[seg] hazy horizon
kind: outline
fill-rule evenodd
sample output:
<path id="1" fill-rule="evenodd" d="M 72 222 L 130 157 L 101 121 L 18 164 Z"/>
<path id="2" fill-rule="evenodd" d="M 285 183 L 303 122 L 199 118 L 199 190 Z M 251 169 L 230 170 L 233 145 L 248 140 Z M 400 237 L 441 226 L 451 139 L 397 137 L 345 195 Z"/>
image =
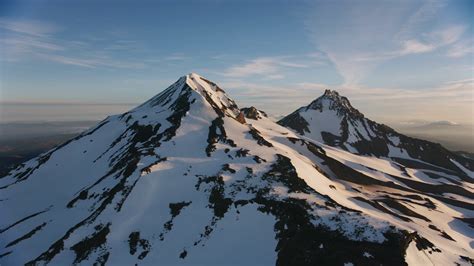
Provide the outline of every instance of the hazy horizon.
<path id="1" fill-rule="evenodd" d="M 92 104 L 82 103 L 56 104 L 38 103 L 26 103 L 16 104 L 10 103 L 0 107 L 0 141 L 19 139 L 25 139 L 46 136 L 53 136 L 79 133 L 109 116 L 123 113 L 139 105 L 141 103 L 112 104 L 96 103 Z M 377 119 L 377 117 L 364 113 L 368 118 L 387 125 L 404 134 L 414 137 L 440 143 L 447 148 L 454 151 L 464 151 L 474 153 L 474 124 L 462 123 L 456 123 L 451 121 L 437 120 L 394 120 L 390 121 Z M 272 119 L 276 120 L 300 107 L 299 105 L 285 114 L 276 115 L 264 109 Z"/>
<path id="2" fill-rule="evenodd" d="M 0 123 L 43 122 L 58 122 L 81 121 L 98 121 L 104 119 L 108 116 L 121 114 L 138 106 L 149 99 L 145 99 L 141 102 L 133 103 L 99 103 L 77 102 L 62 103 L 58 102 L 54 103 L 28 102 L 14 102 L 0 103 Z M 460 122 L 459 121 L 436 119 L 405 119 L 397 117 L 395 112 L 389 116 L 380 116 L 377 112 L 371 113 L 371 110 L 364 107 L 360 108 L 357 104 L 349 99 L 354 107 L 360 111 L 370 119 L 377 121 L 376 122 L 383 123 L 395 126 L 407 127 L 419 125 L 424 125 L 428 123 L 448 123 L 452 125 L 474 125 L 474 121 Z M 279 105 L 268 109 L 259 108 L 258 104 L 253 106 L 249 100 L 249 104 L 244 104 L 234 97 L 240 108 L 254 106 L 261 110 L 266 112 L 270 117 L 276 120 L 289 114 L 299 108 L 308 104 L 319 96 L 315 96 L 315 98 L 303 103 L 293 103 L 286 106 Z M 151 99 L 154 95 L 149 97 Z"/>

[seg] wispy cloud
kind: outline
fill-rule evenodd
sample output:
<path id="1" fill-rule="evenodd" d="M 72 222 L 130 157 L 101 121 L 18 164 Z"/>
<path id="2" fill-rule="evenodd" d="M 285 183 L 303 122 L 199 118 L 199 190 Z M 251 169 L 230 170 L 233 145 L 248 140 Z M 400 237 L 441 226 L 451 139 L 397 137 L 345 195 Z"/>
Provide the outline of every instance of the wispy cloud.
<path id="1" fill-rule="evenodd" d="M 440 10 L 445 7 L 447 2 L 443 0 L 426 0 L 417 8 L 413 9 L 416 11 L 409 14 L 408 19 L 405 23 L 403 23 L 400 29 L 396 35 L 396 39 L 407 39 L 412 35 L 414 31 L 421 30 L 423 24 L 428 23 L 435 18 Z"/>
<path id="2" fill-rule="evenodd" d="M 424 53 L 433 51 L 437 49 L 454 43 L 458 41 L 467 28 L 463 25 L 456 25 L 448 27 L 425 34 L 425 41 L 416 40 L 412 39 L 403 41 L 403 48 L 399 52 L 394 54 L 395 57 L 400 56 L 419 53 Z"/>
<path id="3" fill-rule="evenodd" d="M 45 51 L 49 52 L 58 51 L 63 51 L 65 48 L 62 46 L 55 43 L 50 40 L 33 36 L 23 36 L 10 36 L 1 40 L 0 39 L 0 43 L 4 47 L 5 59 L 9 61 L 16 61 L 20 59 L 24 56 L 28 54 L 33 54 L 39 51 Z"/>
<path id="4" fill-rule="evenodd" d="M 469 84 L 469 83 L 474 86 L 474 78 L 469 78 L 467 79 L 458 80 L 450 81 L 446 82 L 446 84 Z"/>
<path id="5" fill-rule="evenodd" d="M 174 53 L 176 54 L 172 54 L 168 56 L 164 57 L 164 60 L 169 61 L 180 61 L 189 59 L 190 57 L 185 55 L 182 53 Z"/>
<path id="6" fill-rule="evenodd" d="M 97 61 L 84 59 L 75 58 L 58 55 L 48 54 L 36 53 L 36 55 L 43 59 L 63 64 L 79 66 L 89 68 L 93 68 L 97 65 Z"/>
<path id="7" fill-rule="evenodd" d="M 310 11 L 306 21 L 306 25 L 310 38 L 314 41 L 316 48 L 327 54 L 340 74 L 345 79 L 343 86 L 352 86 L 359 85 L 375 69 L 383 62 L 400 57 L 433 52 L 437 51 L 441 48 L 449 48 L 450 50 L 447 55 L 452 57 L 461 56 L 471 52 L 466 45 L 454 48 L 468 28 L 464 25 L 447 25 L 441 26 L 433 22 L 445 5 L 444 1 L 406 2 L 401 6 L 396 2 L 381 1 L 377 2 L 370 1 L 370 4 L 362 4 L 349 2 L 349 7 L 342 9 L 337 5 L 330 2 L 319 2 L 313 11 Z M 336 21 L 332 18 L 336 15 L 343 19 Z"/>
<path id="8" fill-rule="evenodd" d="M 124 61 L 107 58 L 81 58 L 64 56 L 60 55 L 50 54 L 36 53 L 35 55 L 40 58 L 45 60 L 63 64 L 67 65 L 71 65 L 88 68 L 106 67 L 115 68 L 143 68 L 147 65 L 143 64 L 145 63 Z"/>
<path id="9" fill-rule="evenodd" d="M 32 36 L 45 37 L 60 30 L 59 26 L 41 21 L 31 20 L 24 20 L 20 21 L 12 20 L 0 19 L 0 28 L 10 31 L 24 34 Z"/>
<path id="10" fill-rule="evenodd" d="M 421 42 L 417 40 L 407 40 L 403 42 L 402 49 L 397 53 L 395 53 L 393 57 L 404 55 L 412 54 L 429 52 L 434 50 L 436 47 L 435 45 L 430 43 L 426 44 Z"/>
<path id="11" fill-rule="evenodd" d="M 432 42 L 438 42 L 439 46 L 443 46 L 451 44 L 459 40 L 460 38 L 466 30 L 467 27 L 464 25 L 455 25 L 448 27 L 441 29 L 443 30 L 435 31 L 430 35 L 429 36 Z"/>
<path id="12" fill-rule="evenodd" d="M 113 40 L 105 41 L 104 47 L 99 51 L 95 52 L 91 50 L 92 44 L 84 41 L 74 40 L 67 40 L 57 37 L 57 33 L 65 29 L 50 23 L 40 21 L 24 20 L 20 21 L 12 20 L 0 19 L 0 30 L 4 32 L 4 38 L 0 39 L 0 44 L 3 48 L 2 49 L 3 58 L 1 60 L 12 62 L 27 60 L 42 60 L 61 64 L 87 68 L 109 67 L 110 68 L 141 68 L 145 67 L 145 63 L 132 60 L 114 59 L 114 54 L 123 50 L 131 51 L 139 46 L 138 42 L 131 40 Z M 99 43 L 105 40 L 100 40 Z"/>
<path id="13" fill-rule="evenodd" d="M 463 42 L 458 42 L 451 46 L 446 55 L 449 57 L 454 58 L 459 58 L 464 56 L 470 54 L 474 53 L 474 43 L 471 41 L 461 41 Z"/>
<path id="14" fill-rule="evenodd" d="M 142 47 L 138 41 L 132 40 L 122 40 L 118 39 L 120 40 L 115 40 L 112 42 L 108 41 L 107 43 L 111 43 L 105 47 L 104 50 L 115 51 L 125 51 L 138 50 L 142 49 Z"/>
<path id="15" fill-rule="evenodd" d="M 11 61 L 17 61 L 29 54 L 33 54 L 38 51 L 46 51 L 50 52 L 55 51 L 60 51 L 65 50 L 63 46 L 55 42 L 51 37 L 51 35 L 59 30 L 59 28 L 51 24 L 38 21 L 24 20 L 26 21 L 13 21 L 2 19 L 0 19 L 0 31 L 4 32 L 3 36 L 0 40 L 0 45 L 3 47 L 2 50 L 4 56 L 2 60 Z"/>
<path id="16" fill-rule="evenodd" d="M 267 79 L 279 79 L 284 78 L 284 70 L 291 68 L 307 68 L 316 64 L 322 64 L 322 62 L 309 61 L 305 61 L 299 56 L 278 56 L 274 57 L 260 57 L 249 60 L 241 64 L 234 65 L 219 73 L 222 75 L 229 78 L 241 78 L 255 76 L 262 76 Z"/>
<path id="17" fill-rule="evenodd" d="M 279 61 L 274 59 L 268 58 L 258 58 L 250 61 L 242 65 L 233 66 L 224 71 L 223 75 L 227 77 L 244 77 L 254 75 L 272 74 L 277 72 L 279 68 Z"/>

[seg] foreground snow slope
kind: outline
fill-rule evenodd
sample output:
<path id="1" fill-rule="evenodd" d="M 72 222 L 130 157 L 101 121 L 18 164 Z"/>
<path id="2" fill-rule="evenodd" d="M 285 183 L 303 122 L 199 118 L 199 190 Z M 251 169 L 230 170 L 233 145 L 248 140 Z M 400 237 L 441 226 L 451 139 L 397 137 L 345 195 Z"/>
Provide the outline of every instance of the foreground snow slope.
<path id="1" fill-rule="evenodd" d="M 110 117 L 71 141 L 18 167 L 0 180 L 0 248 L 0 264 L 11 265 L 27 263 L 64 265 L 73 263 L 123 265 L 137 264 L 192 265 L 200 264 L 229 265 L 343 265 L 347 263 L 370 265 L 397 265 L 422 261 L 440 265 L 460 264 L 469 265 L 472 261 L 472 179 L 468 174 L 461 174 L 463 162 L 452 161 L 457 168 L 435 166 L 425 169 L 404 165 L 387 157 L 363 156 L 329 146 L 307 136 L 301 136 L 273 122 L 262 112 L 253 108 L 240 109 L 216 84 L 195 74 L 189 74 L 140 106 L 122 115 Z"/>

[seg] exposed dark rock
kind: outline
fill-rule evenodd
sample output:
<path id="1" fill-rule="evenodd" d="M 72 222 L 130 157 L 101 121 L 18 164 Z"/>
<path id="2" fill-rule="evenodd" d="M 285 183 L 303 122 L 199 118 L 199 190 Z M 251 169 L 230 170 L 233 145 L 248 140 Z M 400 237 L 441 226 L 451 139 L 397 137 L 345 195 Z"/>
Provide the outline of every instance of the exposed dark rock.
<path id="1" fill-rule="evenodd" d="M 278 242 L 276 249 L 278 253 L 276 265 L 342 265 L 350 261 L 356 265 L 364 265 L 368 264 L 373 265 L 406 265 L 404 259 L 406 238 L 402 235 L 393 233 L 386 233 L 387 242 L 381 243 L 377 243 L 362 241 L 357 241 L 349 240 L 337 231 L 332 231 L 322 226 L 316 226 L 311 223 L 311 217 L 308 211 L 311 208 L 306 201 L 297 199 L 290 199 L 283 201 L 279 201 L 263 198 L 257 198 L 255 201 L 260 205 L 259 210 L 265 213 L 272 213 L 277 219 L 275 226 Z M 363 256 L 367 250 L 374 257 L 370 259 Z M 324 249 L 320 248 L 323 243 Z"/>
<path id="2" fill-rule="evenodd" d="M 467 262 L 471 264 L 472 265 L 474 265 L 474 259 L 466 256 L 460 256 L 460 257 L 462 260 Z"/>
<path id="3" fill-rule="evenodd" d="M 184 250 L 180 253 L 179 257 L 182 259 L 183 259 L 187 256 L 187 252 L 188 251 Z"/>
<path id="4" fill-rule="evenodd" d="M 245 117 L 243 112 L 240 112 L 238 116 L 237 115 L 236 120 L 242 124 L 245 124 L 246 122 Z"/>
<path id="5" fill-rule="evenodd" d="M 227 171 L 233 174 L 236 173 L 236 170 L 232 169 L 229 164 L 225 164 L 222 169 L 223 171 Z"/>
<path id="6" fill-rule="evenodd" d="M 48 211 L 50 209 L 47 209 L 42 211 L 34 213 L 21 219 L 10 225 L 5 228 L 0 229 L 0 234 L 19 224 L 34 217 L 39 215 Z"/>
<path id="7" fill-rule="evenodd" d="M 142 260 L 142 259 L 146 257 L 146 256 L 150 250 L 150 245 L 148 240 L 140 238 L 140 232 L 136 231 L 137 232 L 132 232 L 129 236 L 129 240 L 128 240 L 130 252 L 131 255 L 134 255 L 137 251 L 139 247 L 143 251 L 139 254 L 138 259 Z"/>
<path id="8" fill-rule="evenodd" d="M 183 201 L 183 202 L 174 203 L 170 203 L 169 206 L 172 217 L 173 218 L 179 215 L 180 211 L 185 207 L 190 205 L 191 203 L 191 201 L 187 202 Z"/>
<path id="9" fill-rule="evenodd" d="M 140 234 L 137 230 L 137 232 L 132 232 L 129 236 L 129 238 L 128 243 L 129 241 L 130 254 L 133 255 L 135 254 L 137 250 L 137 246 L 140 239 Z"/>
<path id="10" fill-rule="evenodd" d="M 210 85 L 218 92 L 226 93 L 225 92 L 225 91 L 220 88 L 217 84 L 209 80 L 202 77 L 199 78 L 204 81 Z"/>
<path id="11" fill-rule="evenodd" d="M 110 228 L 110 223 L 106 225 L 100 225 L 96 227 L 96 232 L 89 236 L 85 238 L 71 247 L 72 250 L 76 253 L 76 257 L 73 263 L 79 263 L 84 260 L 88 258 L 90 254 L 100 248 L 104 248 L 104 244 L 106 243 L 106 238 L 110 231 L 109 226 Z"/>
<path id="12" fill-rule="evenodd" d="M 175 112 L 166 119 L 173 125 L 167 129 L 163 132 L 164 138 L 164 142 L 169 140 L 176 135 L 176 130 L 180 127 L 182 118 L 184 117 L 189 110 L 192 103 L 194 103 L 194 99 L 193 101 L 188 100 L 190 99 L 192 89 L 186 84 L 177 100 L 169 107 Z"/>
<path id="13" fill-rule="evenodd" d="M 376 201 L 372 201 L 361 197 L 354 197 L 354 199 L 368 204 L 378 210 L 391 215 L 398 218 L 403 221 L 407 222 L 411 222 L 412 221 L 411 219 L 393 212 L 386 208 Z"/>
<path id="14" fill-rule="evenodd" d="M 400 203 L 396 200 L 390 197 L 385 197 L 385 198 L 377 200 L 377 201 L 385 203 L 387 206 L 391 208 L 396 210 L 404 215 L 421 219 L 427 222 L 431 222 L 431 220 L 422 215 L 418 213 L 413 211 L 404 205 Z"/>
<path id="15" fill-rule="evenodd" d="M 41 230 L 46 224 L 47 223 L 42 223 L 42 224 L 36 227 L 24 235 L 12 241 L 5 246 L 5 248 L 18 244 L 18 243 L 31 237 L 37 232 Z"/>
<path id="16" fill-rule="evenodd" d="M 263 137 L 261 136 L 260 132 L 256 129 L 252 127 L 250 127 L 250 131 L 249 132 L 252 137 L 257 141 L 258 145 L 270 147 L 272 147 L 274 146 Z"/>
<path id="17" fill-rule="evenodd" d="M 279 182 L 285 185 L 288 189 L 288 193 L 295 192 L 301 192 L 310 193 L 315 191 L 305 183 L 306 182 L 297 175 L 296 170 L 292 164 L 289 158 L 279 154 L 277 154 L 277 159 L 276 163 L 272 165 L 270 170 L 262 176 L 263 180 L 271 179 L 272 181 Z"/>
<path id="18" fill-rule="evenodd" d="M 262 118 L 260 115 L 260 114 L 264 116 L 265 117 L 267 117 L 267 114 L 264 112 L 259 110 L 252 106 L 252 107 L 247 108 L 243 108 L 242 107 L 241 112 L 244 113 L 245 117 L 250 119 L 257 120 L 261 119 Z"/>
<path id="19" fill-rule="evenodd" d="M 224 187 L 220 185 L 215 185 L 212 189 L 209 198 L 210 207 L 212 207 L 214 211 L 214 215 L 219 218 L 222 218 L 232 203 L 232 201 L 230 198 L 226 198 L 224 194 Z"/>
<path id="20" fill-rule="evenodd" d="M 236 157 L 247 157 L 248 153 L 249 155 L 249 150 L 245 149 L 242 149 L 242 148 L 236 151 Z"/>
<path id="21" fill-rule="evenodd" d="M 420 236 L 416 233 L 413 233 L 412 236 L 413 236 L 413 240 L 415 241 L 417 249 L 421 251 L 421 250 L 425 250 L 429 252 L 427 253 L 437 252 L 441 252 L 434 244 L 425 238 L 424 238 Z"/>
<path id="22" fill-rule="evenodd" d="M 182 201 L 184 202 L 170 203 L 169 205 L 171 217 L 167 222 L 165 222 L 163 226 L 164 230 L 160 233 L 159 237 L 162 242 L 165 238 L 165 235 L 172 230 L 174 218 L 178 216 L 183 208 L 188 207 L 191 203 L 191 201 L 187 202 Z"/>
<path id="23" fill-rule="evenodd" d="M 209 127 L 208 140 L 207 138 L 208 145 L 206 148 L 206 153 L 208 157 L 210 157 L 212 152 L 215 151 L 215 143 L 220 142 L 225 143 L 231 146 L 232 147 L 236 147 L 236 145 L 233 140 L 227 138 L 226 130 L 225 130 L 224 126 L 224 122 L 222 118 L 221 117 L 217 117 L 217 118 L 213 120 L 211 126 Z"/>
<path id="24" fill-rule="evenodd" d="M 453 238 L 444 231 L 442 231 L 440 235 L 445 238 L 451 241 L 455 241 Z"/>
<path id="25" fill-rule="evenodd" d="M 13 251 L 7 251 L 9 252 L 2 253 L 0 254 L 0 258 L 7 256 L 13 253 L 11 252 Z"/>
<path id="26" fill-rule="evenodd" d="M 304 136 L 305 132 L 309 133 L 308 122 L 299 114 L 299 110 L 298 110 L 278 121 L 277 123 L 283 126 L 288 127 L 294 130 L 300 134 Z"/>

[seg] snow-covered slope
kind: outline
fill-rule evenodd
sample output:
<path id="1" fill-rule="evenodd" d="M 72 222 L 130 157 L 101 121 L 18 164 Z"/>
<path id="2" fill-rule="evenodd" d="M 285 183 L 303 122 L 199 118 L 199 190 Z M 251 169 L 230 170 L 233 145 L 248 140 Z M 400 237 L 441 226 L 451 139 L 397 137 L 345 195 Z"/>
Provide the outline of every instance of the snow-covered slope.
<path id="1" fill-rule="evenodd" d="M 428 263 L 443 265 L 472 263 L 473 232 L 472 173 L 457 162 L 453 162 L 459 171 L 439 167 L 426 170 L 404 166 L 388 158 L 363 156 L 323 144 L 306 136 L 301 136 L 267 118 L 265 113 L 253 108 L 240 109 L 216 84 L 195 74 L 188 74 L 147 102 L 124 114 L 110 117 L 71 141 L 18 167 L 0 180 L 0 265 L 15 265 L 25 263 L 63 265 L 72 263 L 122 265 L 307 265 L 394 265 Z"/>

